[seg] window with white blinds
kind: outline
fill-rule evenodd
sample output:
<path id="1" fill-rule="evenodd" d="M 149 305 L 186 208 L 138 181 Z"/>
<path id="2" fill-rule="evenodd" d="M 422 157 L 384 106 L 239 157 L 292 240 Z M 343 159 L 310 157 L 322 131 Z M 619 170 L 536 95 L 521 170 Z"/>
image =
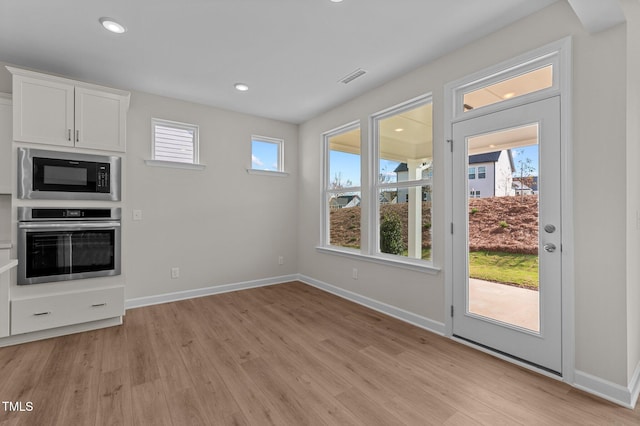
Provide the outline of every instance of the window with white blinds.
<path id="1" fill-rule="evenodd" d="M 163 161 L 193 164 L 198 164 L 198 126 L 190 124 L 157 119 L 152 119 L 153 143 L 153 159 L 157 161 Z"/>

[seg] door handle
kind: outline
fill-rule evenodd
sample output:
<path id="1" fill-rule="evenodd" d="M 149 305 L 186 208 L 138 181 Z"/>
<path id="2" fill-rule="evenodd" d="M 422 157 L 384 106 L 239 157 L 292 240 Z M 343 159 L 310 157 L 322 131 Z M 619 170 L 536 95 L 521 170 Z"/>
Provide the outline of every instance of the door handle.
<path id="1" fill-rule="evenodd" d="M 546 252 L 551 253 L 555 252 L 556 248 L 557 248 L 555 244 L 551 243 L 548 243 L 544 245 L 543 248 Z"/>

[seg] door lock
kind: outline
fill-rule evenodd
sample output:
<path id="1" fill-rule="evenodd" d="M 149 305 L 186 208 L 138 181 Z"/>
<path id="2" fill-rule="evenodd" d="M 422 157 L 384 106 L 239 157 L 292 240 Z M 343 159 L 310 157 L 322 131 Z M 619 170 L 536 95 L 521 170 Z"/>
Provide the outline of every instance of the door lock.
<path id="1" fill-rule="evenodd" d="M 543 246 L 543 248 L 546 252 L 551 253 L 555 252 L 556 248 L 556 245 L 552 243 L 548 243 Z"/>
<path id="2" fill-rule="evenodd" d="M 550 233 L 551 233 L 555 232 L 556 228 L 553 224 L 548 224 L 544 226 L 544 228 L 545 232 Z"/>

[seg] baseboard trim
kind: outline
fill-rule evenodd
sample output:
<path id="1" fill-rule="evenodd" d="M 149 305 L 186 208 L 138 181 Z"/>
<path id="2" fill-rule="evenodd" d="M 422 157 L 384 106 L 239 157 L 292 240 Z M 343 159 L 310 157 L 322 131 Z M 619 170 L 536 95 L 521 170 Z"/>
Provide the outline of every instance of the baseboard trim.
<path id="1" fill-rule="evenodd" d="M 445 328 L 444 324 L 430 319 L 364 296 L 303 275 L 298 275 L 297 279 L 302 282 L 340 297 L 403 321 L 439 335 L 444 336 Z"/>
<path id="2" fill-rule="evenodd" d="M 640 395 L 640 361 L 636 367 L 633 375 L 631 379 L 629 384 L 630 400 L 630 408 L 634 409 Z"/>
<path id="3" fill-rule="evenodd" d="M 297 280 L 299 275 L 294 274 L 282 276 L 229 284 L 175 292 L 152 296 L 129 299 L 125 301 L 125 310 L 130 309 L 177 301 L 201 297 L 259 287 L 274 285 Z"/>
<path id="4" fill-rule="evenodd" d="M 575 371 L 575 380 L 573 384 L 574 387 L 630 409 L 634 409 L 636 403 L 638 398 L 638 394 L 640 383 L 640 363 L 635 371 L 633 378 L 628 387 L 617 384 L 578 370 Z"/>

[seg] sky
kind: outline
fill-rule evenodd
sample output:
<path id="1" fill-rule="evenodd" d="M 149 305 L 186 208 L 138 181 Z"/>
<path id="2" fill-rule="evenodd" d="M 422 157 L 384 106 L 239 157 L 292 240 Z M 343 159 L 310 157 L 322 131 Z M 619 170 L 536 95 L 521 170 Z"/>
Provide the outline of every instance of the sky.
<path id="1" fill-rule="evenodd" d="M 263 170 L 278 171 L 278 148 L 277 144 L 273 143 L 257 141 L 253 140 L 252 143 L 252 169 Z"/>

